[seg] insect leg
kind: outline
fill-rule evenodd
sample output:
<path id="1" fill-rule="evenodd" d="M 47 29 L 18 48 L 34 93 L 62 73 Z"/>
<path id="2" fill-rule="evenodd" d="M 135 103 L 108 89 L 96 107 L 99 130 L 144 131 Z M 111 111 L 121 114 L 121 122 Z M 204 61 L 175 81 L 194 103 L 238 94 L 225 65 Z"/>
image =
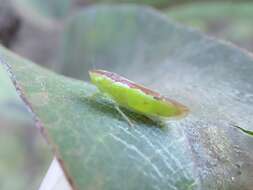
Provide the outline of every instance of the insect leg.
<path id="1" fill-rule="evenodd" d="M 116 110 L 120 113 L 123 118 L 127 121 L 131 128 L 132 127 L 135 126 L 133 124 L 130 120 L 125 114 L 119 107 L 118 105 L 115 105 Z"/>
<path id="2" fill-rule="evenodd" d="M 101 99 L 106 98 L 106 99 L 111 101 L 111 103 L 113 103 L 115 108 L 120 114 L 127 122 L 132 128 L 134 126 L 132 122 L 130 120 L 119 107 L 115 101 L 106 94 L 105 93 L 97 92 L 98 93 L 95 93 L 90 97 L 95 99 L 96 98 L 97 98 Z"/>

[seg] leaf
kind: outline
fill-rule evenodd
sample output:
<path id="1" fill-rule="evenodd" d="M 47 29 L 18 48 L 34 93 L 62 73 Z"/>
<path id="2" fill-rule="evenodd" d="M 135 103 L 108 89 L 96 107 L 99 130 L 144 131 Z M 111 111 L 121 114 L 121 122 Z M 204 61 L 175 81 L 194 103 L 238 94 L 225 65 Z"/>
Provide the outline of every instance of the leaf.
<path id="1" fill-rule="evenodd" d="M 0 66 L 0 119 L 2 120 L 2 124 L 3 124 L 3 120 L 8 120 L 13 123 L 18 122 L 23 122 L 28 123 L 26 122 L 30 121 L 30 116 L 25 107 L 19 96 L 17 94 L 15 88 L 14 88 L 10 79 L 1 64 Z M 1 122 L 0 125 L 1 127 Z"/>
<path id="2" fill-rule="evenodd" d="M 29 108 L 33 110 L 37 125 L 43 128 L 70 182 L 75 189 L 166 189 L 177 190 L 200 189 L 211 190 L 215 189 L 248 190 L 252 188 L 253 164 L 252 138 L 231 126 L 231 121 L 241 127 L 250 129 L 252 125 L 252 111 L 253 78 L 252 74 L 253 66 L 252 57 L 238 49 L 208 38 L 192 30 L 176 24 L 170 21 L 166 17 L 147 7 L 129 6 L 94 6 L 84 10 L 72 19 L 66 31 L 65 47 L 66 61 L 62 68 L 68 75 L 87 79 L 87 70 L 93 66 L 116 72 L 130 79 L 148 86 L 153 89 L 157 89 L 163 94 L 181 102 L 190 108 L 190 114 L 185 118 L 180 120 L 168 121 L 167 126 L 163 128 L 157 128 L 154 123 L 137 114 L 123 110 L 136 126 L 131 128 L 107 100 L 94 97 L 98 90 L 91 84 L 58 75 L 20 58 L 1 48 L 1 54 L 5 63 L 9 65 L 13 81 Z"/>
<path id="3" fill-rule="evenodd" d="M 93 0 L 94 3 L 115 3 L 113 4 L 118 3 L 128 3 L 141 4 L 153 6 L 159 8 L 163 8 L 169 5 L 174 4 L 175 4 L 175 2 L 166 0 L 158 0 L 152 1 L 154 0 L 119 0 L 121 1 L 117 0 Z"/>
<path id="4" fill-rule="evenodd" d="M 167 15 L 181 22 L 197 28 L 203 31 L 218 37 L 229 40 L 243 47 L 253 51 L 253 47 L 252 44 L 253 40 L 252 36 L 253 28 L 252 22 L 253 12 L 253 2 L 242 2 L 238 3 L 226 2 L 199 2 L 197 3 L 192 3 L 187 5 L 175 7 L 169 9 L 164 12 L 168 14 Z"/>
<path id="5" fill-rule="evenodd" d="M 8 75 L 0 63 L 0 151 L 1 149 L 0 158 L 0 189 L 13 189 L 26 190 L 27 188 L 36 189 L 39 185 L 50 161 L 51 156 L 48 148 L 39 133 L 33 124 L 31 117 L 16 91 Z"/>
<path id="6" fill-rule="evenodd" d="M 14 99 L 18 97 L 16 93 L 15 89 L 12 85 L 11 81 L 5 71 L 3 67 L 1 65 L 0 67 L 0 79 L 1 83 L 0 94 L 0 100 L 1 102 L 9 99 Z"/>
<path id="7" fill-rule="evenodd" d="M 243 132 L 249 135 L 253 136 L 253 131 L 247 130 L 244 129 L 236 125 L 233 126 L 239 129 Z"/>
<path id="8" fill-rule="evenodd" d="M 47 145 L 44 140 L 40 135 L 38 130 L 34 127 L 33 123 L 22 120 L 16 118 L 15 115 L 8 120 L 0 114 L 0 151 L 1 149 L 0 158 L 0 189 L 6 190 L 19 189 L 17 190 L 37 189 L 41 182 L 48 166 L 52 158 L 50 151 Z"/>
<path id="9" fill-rule="evenodd" d="M 58 21 L 64 18 L 68 13 L 71 5 L 71 1 L 69 0 L 42 0 L 44 1 L 38 0 L 11 0 L 13 5 L 20 14 L 29 21 L 39 26 L 44 25 L 42 26 L 50 25 L 48 26 L 57 24 L 56 21 Z"/>

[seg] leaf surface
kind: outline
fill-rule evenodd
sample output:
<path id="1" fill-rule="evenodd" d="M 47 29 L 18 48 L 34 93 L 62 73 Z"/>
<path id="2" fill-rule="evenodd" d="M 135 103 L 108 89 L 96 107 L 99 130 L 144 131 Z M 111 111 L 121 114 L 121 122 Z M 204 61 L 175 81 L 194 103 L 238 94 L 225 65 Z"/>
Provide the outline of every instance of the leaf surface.
<path id="1" fill-rule="evenodd" d="M 44 26 L 58 25 L 57 21 L 61 20 L 62 19 L 67 15 L 70 10 L 71 2 L 70 0 L 11 0 L 12 3 L 14 7 L 23 17 L 32 23 L 36 25 L 46 27 Z"/>
<path id="2" fill-rule="evenodd" d="M 252 34 L 253 32 L 253 26 L 251 21 L 253 16 L 253 2 L 240 2 L 236 3 L 230 2 L 196 2 L 190 4 L 181 6 L 173 7 L 170 9 L 163 11 L 168 15 L 176 20 L 202 30 L 203 31 L 211 35 L 217 36 L 217 37 L 231 41 L 236 44 L 244 48 L 246 48 L 252 52 L 253 48 L 252 44 L 253 40 Z"/>
<path id="3" fill-rule="evenodd" d="M 0 125 L 4 125 L 4 120 L 8 120 L 14 122 L 19 122 L 28 121 L 30 117 L 23 103 L 20 99 L 20 98 L 17 94 L 15 88 L 14 88 L 10 79 L 1 64 L 0 66 L 0 119 L 2 120 L 2 124 L 1 122 Z"/>

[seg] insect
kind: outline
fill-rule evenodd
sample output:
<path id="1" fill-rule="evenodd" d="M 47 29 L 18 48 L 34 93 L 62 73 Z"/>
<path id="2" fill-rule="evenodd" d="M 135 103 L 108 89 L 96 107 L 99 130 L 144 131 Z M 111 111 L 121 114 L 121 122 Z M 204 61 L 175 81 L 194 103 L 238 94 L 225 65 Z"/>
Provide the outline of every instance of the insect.
<path id="1" fill-rule="evenodd" d="M 99 90 L 107 95 L 119 105 L 115 107 L 120 113 L 128 122 L 132 127 L 132 124 L 126 115 L 120 110 L 119 106 L 123 107 L 138 113 L 146 116 L 152 119 L 157 118 L 167 118 L 185 116 L 188 112 L 188 108 L 180 103 L 174 100 L 169 99 L 161 95 L 157 92 L 151 90 L 141 85 L 135 83 L 115 73 L 103 70 L 90 70 L 89 73 L 92 83 L 97 86 Z"/>

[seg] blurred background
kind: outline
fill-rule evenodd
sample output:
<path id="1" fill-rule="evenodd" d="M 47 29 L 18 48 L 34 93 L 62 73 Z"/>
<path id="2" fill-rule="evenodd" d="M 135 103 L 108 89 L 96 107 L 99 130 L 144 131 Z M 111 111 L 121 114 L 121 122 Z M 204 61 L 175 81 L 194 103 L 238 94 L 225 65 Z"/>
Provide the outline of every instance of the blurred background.
<path id="1" fill-rule="evenodd" d="M 22 56 L 48 68 L 63 73 L 65 68 L 59 68 L 59 62 L 63 62 L 67 59 L 70 47 L 66 48 L 66 41 L 71 40 L 75 37 L 75 33 L 69 34 L 69 22 L 74 19 L 74 15 L 91 5 L 102 3 L 112 4 L 121 3 L 130 3 L 148 5 L 160 11 L 168 18 L 189 26 L 196 30 L 199 30 L 211 36 L 232 42 L 236 45 L 249 51 L 253 51 L 253 2 L 249 0 L 247 1 L 233 0 L 179 0 L 175 1 L 171 0 L 0 0 L 0 43 Z M 26 109 L 16 92 L 3 68 L 0 66 L 0 190 L 29 189 L 37 189 L 45 174 L 53 157 L 47 144 L 34 125 L 30 114 Z"/>

